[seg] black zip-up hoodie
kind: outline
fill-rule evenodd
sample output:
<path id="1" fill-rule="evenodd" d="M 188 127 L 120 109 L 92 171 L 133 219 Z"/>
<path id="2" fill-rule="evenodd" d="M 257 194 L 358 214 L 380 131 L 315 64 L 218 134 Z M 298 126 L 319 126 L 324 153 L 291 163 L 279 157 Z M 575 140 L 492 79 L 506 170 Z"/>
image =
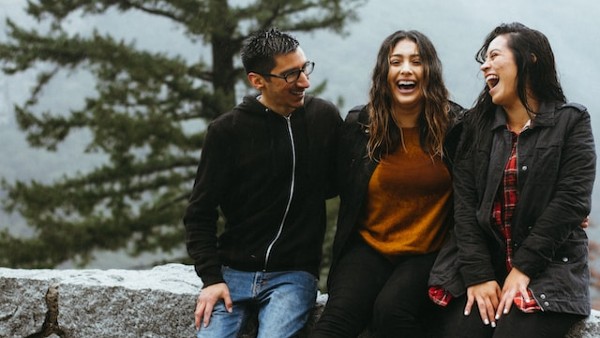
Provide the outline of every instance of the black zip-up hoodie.
<path id="1" fill-rule="evenodd" d="M 253 96 L 247 96 L 233 110 L 219 117 L 208 126 L 192 194 L 183 220 L 186 228 L 186 243 L 189 254 L 194 261 L 196 272 L 206 286 L 222 282 L 221 265 L 244 271 L 272 271 L 303 270 L 318 276 L 326 221 L 325 214 L 325 199 L 335 195 L 334 187 L 336 141 L 341 119 L 337 108 L 330 102 L 307 96 L 303 105 L 286 118 L 268 109 Z M 218 207 L 226 220 L 223 234 L 217 235 Z"/>

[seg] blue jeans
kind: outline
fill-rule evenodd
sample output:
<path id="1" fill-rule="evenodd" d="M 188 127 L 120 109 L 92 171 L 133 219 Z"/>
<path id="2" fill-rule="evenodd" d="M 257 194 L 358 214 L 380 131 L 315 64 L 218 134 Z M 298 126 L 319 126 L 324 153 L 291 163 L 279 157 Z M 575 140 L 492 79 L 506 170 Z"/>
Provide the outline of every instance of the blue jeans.
<path id="1" fill-rule="evenodd" d="M 317 278 L 308 272 L 300 271 L 268 272 L 246 272 L 223 267 L 222 271 L 233 302 L 233 310 L 231 314 L 226 311 L 223 301 L 218 302 L 214 307 L 208 327 L 201 327 L 197 334 L 197 338 L 216 338 L 237 337 L 249 314 L 253 309 L 258 311 L 258 333 L 257 338 L 283 338 L 296 336 L 306 323 L 315 305 L 317 289 Z"/>

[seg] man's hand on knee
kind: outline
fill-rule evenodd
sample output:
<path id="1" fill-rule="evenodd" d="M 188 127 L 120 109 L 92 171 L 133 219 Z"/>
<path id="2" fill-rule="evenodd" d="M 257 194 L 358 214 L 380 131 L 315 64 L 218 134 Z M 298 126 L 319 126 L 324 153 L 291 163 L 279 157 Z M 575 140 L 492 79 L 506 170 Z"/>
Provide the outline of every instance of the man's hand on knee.
<path id="1" fill-rule="evenodd" d="M 215 305 L 218 301 L 223 300 L 227 311 L 231 313 L 233 309 L 233 305 L 227 285 L 224 283 L 218 283 L 206 287 L 202 289 L 200 295 L 198 296 L 195 314 L 195 324 L 197 331 L 200 327 L 200 323 L 202 322 L 205 328 L 209 325 L 212 312 Z"/>

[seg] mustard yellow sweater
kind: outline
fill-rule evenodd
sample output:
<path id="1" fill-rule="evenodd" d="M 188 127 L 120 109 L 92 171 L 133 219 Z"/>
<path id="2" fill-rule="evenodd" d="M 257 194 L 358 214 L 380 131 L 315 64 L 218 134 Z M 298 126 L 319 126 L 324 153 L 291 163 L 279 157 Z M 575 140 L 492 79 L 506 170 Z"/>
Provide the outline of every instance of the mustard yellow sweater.
<path id="1" fill-rule="evenodd" d="M 448 214 L 452 189 L 450 175 L 441 157 L 432 157 L 420 148 L 418 128 L 403 128 L 404 146 L 398 146 L 395 152 L 389 154 L 382 159 L 372 175 L 369 183 L 363 227 L 358 231 L 367 243 L 382 254 L 391 258 L 398 255 L 409 254 L 420 254 L 432 252 L 440 248 L 446 234 L 444 223 Z"/>

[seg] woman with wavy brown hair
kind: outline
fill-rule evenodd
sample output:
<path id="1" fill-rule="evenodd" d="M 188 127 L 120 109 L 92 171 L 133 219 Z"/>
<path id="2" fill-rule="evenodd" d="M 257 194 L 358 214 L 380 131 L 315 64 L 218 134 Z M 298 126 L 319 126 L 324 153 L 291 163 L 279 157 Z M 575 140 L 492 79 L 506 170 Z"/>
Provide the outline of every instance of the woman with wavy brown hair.
<path id="1" fill-rule="evenodd" d="M 340 198 L 341 202 L 333 251 L 333 261 L 328 281 L 329 300 L 310 337 L 356 337 L 368 326 L 377 337 L 425 337 L 428 325 L 427 319 L 434 309 L 427 296 L 427 281 L 431 267 L 445 238 L 451 217 L 451 178 L 449 162 L 459 128 L 451 128 L 461 108 L 448 100 L 448 92 L 443 82 L 441 62 L 431 41 L 419 31 L 397 31 L 386 38 L 381 45 L 373 72 L 369 100 L 366 105 L 356 107 L 349 112 L 341 132 L 338 161 Z"/>

